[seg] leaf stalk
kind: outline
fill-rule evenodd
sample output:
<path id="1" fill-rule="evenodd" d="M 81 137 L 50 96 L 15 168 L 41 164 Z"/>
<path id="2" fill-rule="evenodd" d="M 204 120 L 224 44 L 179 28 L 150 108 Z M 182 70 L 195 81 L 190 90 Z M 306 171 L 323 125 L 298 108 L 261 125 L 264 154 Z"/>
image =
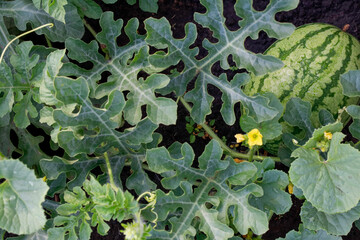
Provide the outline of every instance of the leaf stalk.
<path id="1" fill-rule="evenodd" d="M 269 157 L 265 156 L 254 155 L 254 151 L 252 150 L 247 154 L 241 153 L 233 150 L 224 143 L 217 135 L 212 129 L 211 127 L 204 123 L 200 123 L 200 124 L 209 135 L 220 144 L 221 147 L 227 155 L 229 155 L 233 157 L 247 159 L 250 161 L 254 160 L 258 160 L 262 161 L 267 158 Z M 190 114 L 192 109 L 191 107 L 185 100 L 183 97 L 179 97 L 181 102 L 187 110 L 188 110 Z M 280 158 L 276 157 L 271 157 L 274 161 L 279 162 L 280 162 Z"/>
<path id="2" fill-rule="evenodd" d="M 118 188 L 115 183 L 114 180 L 112 171 L 109 159 L 107 152 L 105 152 L 104 155 L 107 168 L 110 184 L 110 185 L 115 192 L 119 191 L 118 190 Z"/>

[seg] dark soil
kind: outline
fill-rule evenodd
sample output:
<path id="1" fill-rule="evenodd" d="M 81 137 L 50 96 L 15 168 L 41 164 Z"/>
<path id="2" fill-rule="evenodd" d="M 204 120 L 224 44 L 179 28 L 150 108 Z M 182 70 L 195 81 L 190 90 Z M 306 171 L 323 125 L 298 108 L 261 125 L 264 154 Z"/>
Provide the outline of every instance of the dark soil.
<path id="1" fill-rule="evenodd" d="M 318 22 L 331 24 L 341 28 L 349 24 L 347 32 L 360 39 L 360 0 L 300 0 L 299 6 L 294 10 L 287 12 L 281 12 L 276 15 L 276 19 L 281 22 L 291 22 L 296 26 L 300 26 L 305 24 Z M 205 12 L 205 8 L 196 0 L 159 0 L 159 9 L 157 14 L 145 13 L 140 10 L 137 5 L 131 6 L 122 1 L 112 5 L 102 5 L 104 11 L 113 11 L 115 15 L 115 19 L 122 18 L 125 23 L 132 17 L 137 17 L 141 22 L 139 33 L 145 33 L 142 22 L 149 17 L 153 17 L 157 18 L 166 17 L 171 24 L 174 37 L 181 38 L 185 36 L 184 29 L 184 25 L 189 22 L 194 22 L 193 16 L 194 12 Z M 263 239 L 270 240 L 280 237 L 285 237 L 286 233 L 292 230 L 297 230 L 301 220 L 299 214 L 303 202 L 293 197 L 293 205 L 289 212 L 283 215 L 279 216 L 274 215 L 270 222 L 270 229 L 267 233 L 263 235 Z M 182 142 L 189 142 L 189 135 L 185 129 L 185 117 L 189 114 L 183 106 L 179 103 L 178 114 L 178 121 L 176 125 L 172 126 L 162 126 L 157 130 L 162 134 L 164 139 L 161 145 L 168 146 L 177 141 Z M 226 137 L 229 145 L 233 139 L 234 134 L 240 131 L 238 122 L 233 126 L 227 126 L 223 121 L 219 112 L 222 103 L 220 99 L 222 94 L 215 89 L 209 87 L 209 91 L 215 98 L 212 109 L 213 113 L 208 118 L 208 120 L 215 119 L 217 129 L 220 137 Z M 263 53 L 275 40 L 267 37 L 265 33 L 261 31 L 259 39 L 255 40 L 248 38 L 245 43 L 246 48 L 256 53 Z M 226 25 L 231 30 L 236 30 L 238 27 L 237 23 L 240 18 L 236 16 L 233 7 L 235 0 L 224 0 L 224 15 L 226 18 Z M 212 41 L 217 41 L 213 38 L 210 30 L 196 24 L 198 29 L 198 38 L 193 47 L 200 47 L 200 51 L 199 58 L 205 57 L 206 53 L 201 47 L 201 43 L 205 37 Z M 112 227 L 108 235 L 104 237 L 97 235 L 95 230 L 92 239 L 122 239 L 119 235 L 119 223 L 110 223 Z M 196 142 L 192 145 L 198 157 L 202 152 L 209 139 L 205 139 L 197 138 Z M 266 8 L 270 0 L 253 0 L 253 6 L 256 10 L 260 11 Z M 351 232 L 342 239 L 350 240 L 360 239 L 360 231 L 354 226 Z M 219 65 L 213 69 L 214 75 L 219 75 L 224 72 Z M 240 118 L 239 107 L 235 105 L 236 117 Z M 277 168 L 287 171 L 288 169 L 280 163 Z M 126 44 L 127 38 L 121 38 L 119 44 Z M 96 28 L 100 29 L 96 22 L 89 20 Z M 101 1 L 96 1 L 101 5 Z"/>

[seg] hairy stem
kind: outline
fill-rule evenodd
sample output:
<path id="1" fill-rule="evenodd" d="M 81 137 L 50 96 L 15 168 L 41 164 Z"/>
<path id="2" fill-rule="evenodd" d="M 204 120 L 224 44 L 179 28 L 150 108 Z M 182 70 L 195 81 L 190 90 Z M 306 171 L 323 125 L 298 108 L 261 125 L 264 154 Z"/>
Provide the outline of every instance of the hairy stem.
<path id="1" fill-rule="evenodd" d="M 93 29 L 91 25 L 87 23 L 88 22 L 84 19 L 82 19 L 82 21 L 84 25 L 89 31 L 93 36 L 96 40 L 96 38 L 97 32 Z"/>
<path id="2" fill-rule="evenodd" d="M 263 160 L 268 157 L 267 156 L 263 156 L 253 155 L 254 153 L 246 154 L 235 151 L 228 147 L 216 134 L 212 129 L 211 127 L 204 123 L 200 123 L 200 124 L 209 135 L 220 144 L 225 153 L 233 157 L 246 159 L 253 160 Z M 183 97 L 180 97 L 180 100 L 186 109 L 190 112 L 192 110 L 190 105 L 185 101 Z M 280 162 L 280 158 L 276 157 L 271 157 L 274 161 L 279 162 Z"/>
<path id="3" fill-rule="evenodd" d="M 118 190 L 118 188 L 115 184 L 112 171 L 109 159 L 107 152 L 105 152 L 104 155 L 106 163 L 108 173 L 110 184 L 110 185 L 116 193 Z"/>

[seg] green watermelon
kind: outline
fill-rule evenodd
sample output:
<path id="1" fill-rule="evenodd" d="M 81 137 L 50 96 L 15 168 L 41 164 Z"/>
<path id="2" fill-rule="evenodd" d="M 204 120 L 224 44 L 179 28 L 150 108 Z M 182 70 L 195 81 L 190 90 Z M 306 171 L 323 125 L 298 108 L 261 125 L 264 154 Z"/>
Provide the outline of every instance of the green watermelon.
<path id="1" fill-rule="evenodd" d="M 331 25 L 319 23 L 315 23 L 302 26 L 296 29 L 290 37 L 277 41 L 267 49 L 264 54 L 274 56 L 283 61 L 284 65 L 281 69 L 261 76 L 252 76 L 250 83 L 245 86 L 244 93 L 251 96 L 256 93 L 271 92 L 275 94 L 285 106 L 288 100 L 293 97 L 298 97 L 312 104 L 312 113 L 311 120 L 315 127 L 319 127 L 318 113 L 320 109 L 327 109 L 336 117 L 340 108 L 352 104 L 356 104 L 359 99 L 355 98 L 349 98 L 343 95 L 343 91 L 340 81 L 340 75 L 352 70 L 360 69 L 360 43 L 356 38 L 336 27 Z"/>

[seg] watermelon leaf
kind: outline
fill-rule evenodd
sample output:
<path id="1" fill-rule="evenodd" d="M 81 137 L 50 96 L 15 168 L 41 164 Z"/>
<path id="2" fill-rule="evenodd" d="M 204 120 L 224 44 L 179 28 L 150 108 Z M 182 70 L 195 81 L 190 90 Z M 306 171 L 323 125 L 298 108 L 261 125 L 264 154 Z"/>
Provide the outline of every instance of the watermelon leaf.
<path id="1" fill-rule="evenodd" d="M 102 13 L 102 9 L 101 8 L 97 3 L 92 0 L 84 0 L 80 1 L 74 0 L 68 0 L 68 2 L 75 6 L 80 16 L 85 16 L 89 18 L 95 19 L 99 19 Z"/>
<path id="2" fill-rule="evenodd" d="M 0 161 L 0 179 L 5 180 L 0 185 L 0 227 L 10 232 L 18 234 L 28 234 L 33 233 L 40 229 L 45 225 L 46 219 L 41 204 L 45 199 L 45 195 L 49 188 L 41 179 L 37 179 L 33 171 L 29 169 L 23 164 L 20 161 L 11 159 L 4 159 Z"/>
<path id="3" fill-rule="evenodd" d="M 163 147 L 147 150 L 146 157 L 150 169 L 164 176 L 161 182 L 164 187 L 168 189 L 175 189 L 181 187 L 183 194 L 178 196 L 171 192 L 166 194 L 160 190 L 156 190 L 157 198 L 155 209 L 159 216 L 159 221 L 169 220 L 171 224 L 171 230 L 167 232 L 159 230 L 152 232 L 152 238 L 162 237 L 165 238 L 180 238 L 186 234 L 195 235 L 191 227 L 191 223 L 195 217 L 199 217 L 203 231 L 210 238 L 219 231 L 223 235 L 222 239 L 227 239 L 232 236 L 232 229 L 223 224 L 229 224 L 229 218 L 228 214 L 229 208 L 234 208 L 233 224 L 238 231 L 243 234 L 247 233 L 250 227 L 255 234 L 261 234 L 268 230 L 268 224 L 266 213 L 251 206 L 248 201 L 250 194 L 259 197 L 264 193 L 258 185 L 251 183 L 244 186 L 240 189 L 236 190 L 231 189 L 225 182 L 231 179 L 232 184 L 239 185 L 243 185 L 257 172 L 257 168 L 251 163 L 247 162 L 236 164 L 231 158 L 221 159 L 223 152 L 219 145 L 216 141 L 212 140 L 206 147 L 203 153 L 199 158 L 199 170 L 191 167 L 194 157 L 194 153 L 191 147 L 186 143 L 180 146 L 169 148 L 177 150 L 172 153 Z M 175 217 L 169 213 L 174 213 L 179 208 L 183 209 L 181 214 Z M 211 203 L 214 207 L 211 209 L 205 209 L 205 203 Z M 193 191 L 192 187 L 193 184 L 197 184 Z"/>
<path id="4" fill-rule="evenodd" d="M 13 110 L 15 112 L 14 119 L 15 125 L 20 128 L 26 128 L 30 123 L 29 117 L 33 118 L 37 117 L 38 113 L 32 101 L 36 99 L 37 96 L 36 91 L 39 84 L 39 80 L 41 77 L 41 72 L 43 68 L 43 64 L 38 64 L 39 56 L 35 55 L 29 56 L 31 49 L 33 46 L 32 42 L 23 42 L 16 47 L 16 55 L 11 55 L 10 60 L 11 65 L 9 66 L 3 61 L 0 65 L 0 91 L 3 95 L 0 99 L 0 117 L 2 117 Z"/>
<path id="5" fill-rule="evenodd" d="M 42 9 L 50 15 L 50 16 L 59 21 L 65 23 L 65 16 L 66 12 L 64 6 L 65 5 L 67 4 L 67 0 L 42 0 L 32 0 L 34 4 L 37 9 Z"/>
<path id="6" fill-rule="evenodd" d="M 212 43 L 207 40 L 203 41 L 203 47 L 208 51 L 208 55 L 197 61 L 198 48 L 190 48 L 197 36 L 196 26 L 190 23 L 185 26 L 186 38 L 177 40 L 172 37 L 171 26 L 165 18 L 157 19 L 150 18 L 145 21 L 145 27 L 148 33 L 146 40 L 148 44 L 158 49 L 167 49 L 166 55 L 161 51 L 150 56 L 150 62 L 154 65 L 160 67 L 167 67 L 178 64 L 181 60 L 184 64 L 184 69 L 180 72 L 176 71 L 172 74 L 171 81 L 160 93 L 174 92 L 179 96 L 184 94 L 190 81 L 196 78 L 195 88 L 185 94 L 185 99 L 193 104 L 191 116 L 197 123 L 204 123 L 206 115 L 210 114 L 213 98 L 207 93 L 207 86 L 212 85 L 222 91 L 222 97 L 223 105 L 220 112 L 228 126 L 234 124 L 235 118 L 233 107 L 235 103 L 240 102 L 248 109 L 251 117 L 260 122 L 274 118 L 279 113 L 269 105 L 269 100 L 261 96 L 249 97 L 244 94 L 239 86 L 243 78 L 242 74 L 236 76 L 231 80 L 224 75 L 214 76 L 211 71 L 213 65 L 219 61 L 222 68 L 229 69 L 228 56 L 232 56 L 237 68 L 244 68 L 256 74 L 261 74 L 281 68 L 282 64 L 277 58 L 252 53 L 245 49 L 243 42 L 248 37 L 257 39 L 259 31 L 264 30 L 270 37 L 281 38 L 289 36 L 294 29 L 293 25 L 276 22 L 274 16 L 277 12 L 290 10 L 297 6 L 298 0 L 284 1 L 271 1 L 267 8 L 262 12 L 258 12 L 253 9 L 250 0 L 237 1 L 235 5 L 235 12 L 242 20 L 238 22 L 241 28 L 236 31 L 230 31 L 225 25 L 225 19 L 223 15 L 223 3 L 219 0 L 202 0 L 201 4 L 206 7 L 206 12 L 202 14 L 196 12 L 194 17 L 195 21 L 213 32 L 213 36 L 219 41 Z"/>
<path id="7" fill-rule="evenodd" d="M 354 221 L 360 218 L 360 204 L 346 212 L 342 213 L 334 214 L 329 214 L 319 211 L 314 207 L 306 200 L 301 209 L 301 214 L 300 212 L 301 219 L 304 225 L 307 229 L 314 230 L 324 230 L 328 233 L 334 235 L 347 235 L 350 231 L 352 227 Z"/>
<path id="8" fill-rule="evenodd" d="M 146 12 L 157 13 L 158 9 L 158 5 L 157 4 L 158 0 L 137 0 L 139 1 L 139 5 L 140 9 Z M 134 5 L 136 2 L 136 0 L 127 0 L 127 3 L 131 5 Z"/>
<path id="9" fill-rule="evenodd" d="M 32 0 L 16 0 L 12 1 L 0 1 L 0 15 L 1 19 L 4 16 L 13 18 L 15 20 L 15 24 L 18 29 L 25 32 L 27 23 L 30 22 L 33 28 L 38 27 L 45 24 L 52 23 L 55 25 L 51 28 L 43 28 L 37 31 L 36 30 L 37 34 L 45 34 L 51 41 L 56 42 L 64 42 L 66 38 L 70 37 L 79 38 L 83 37 L 84 31 L 84 27 L 75 7 L 71 5 L 64 6 L 65 12 L 65 20 L 66 24 L 49 15 L 42 10 L 37 9 L 32 2 Z M 59 1 L 64 2 L 64 0 Z"/>
<path id="10" fill-rule="evenodd" d="M 86 81 L 90 89 L 90 97 L 99 99 L 109 94 L 115 89 L 122 92 L 128 92 L 126 96 L 127 100 L 124 109 L 124 117 L 131 125 L 135 125 L 140 122 L 142 115 L 141 106 L 146 105 L 147 114 L 150 120 L 157 124 L 161 123 L 167 125 L 176 123 L 177 114 L 177 107 L 176 102 L 168 98 L 160 97 L 156 97 L 154 91 L 167 85 L 170 79 L 166 76 L 161 74 L 154 74 L 143 80 L 142 78 L 138 79 L 138 75 L 141 70 L 150 73 L 159 69 L 154 67 L 147 61 L 149 48 L 144 41 L 144 36 L 137 34 L 137 30 L 139 23 L 137 19 L 131 19 L 124 29 L 130 41 L 126 46 L 118 47 L 116 39 L 121 33 L 123 23 L 121 19 L 114 21 L 112 12 L 104 12 L 100 19 L 100 24 L 103 30 L 97 36 L 98 41 L 106 47 L 110 61 L 103 56 L 98 51 L 99 45 L 94 40 L 88 44 L 76 39 L 69 38 L 66 42 L 66 46 L 69 51 L 69 57 L 79 62 L 92 61 L 93 67 L 89 70 L 81 69 L 77 66 L 73 64 L 66 64 L 61 72 L 62 75 L 73 75 L 82 76 Z M 101 79 L 101 73 L 108 71 L 111 73 L 106 83 L 100 84 L 96 83 Z"/>
<path id="11" fill-rule="evenodd" d="M 320 211 L 330 214 L 341 213 L 345 212 L 356 206 L 360 199 L 360 190 L 359 186 L 360 176 L 357 169 L 360 169 L 360 156 L 359 151 L 347 144 L 340 144 L 344 135 L 338 132 L 333 134 L 328 155 L 326 160 L 321 158 L 318 151 L 301 147 L 295 150 L 291 156 L 297 159 L 292 163 L 289 172 L 290 178 L 292 183 L 303 191 L 304 195 L 309 202 Z"/>

